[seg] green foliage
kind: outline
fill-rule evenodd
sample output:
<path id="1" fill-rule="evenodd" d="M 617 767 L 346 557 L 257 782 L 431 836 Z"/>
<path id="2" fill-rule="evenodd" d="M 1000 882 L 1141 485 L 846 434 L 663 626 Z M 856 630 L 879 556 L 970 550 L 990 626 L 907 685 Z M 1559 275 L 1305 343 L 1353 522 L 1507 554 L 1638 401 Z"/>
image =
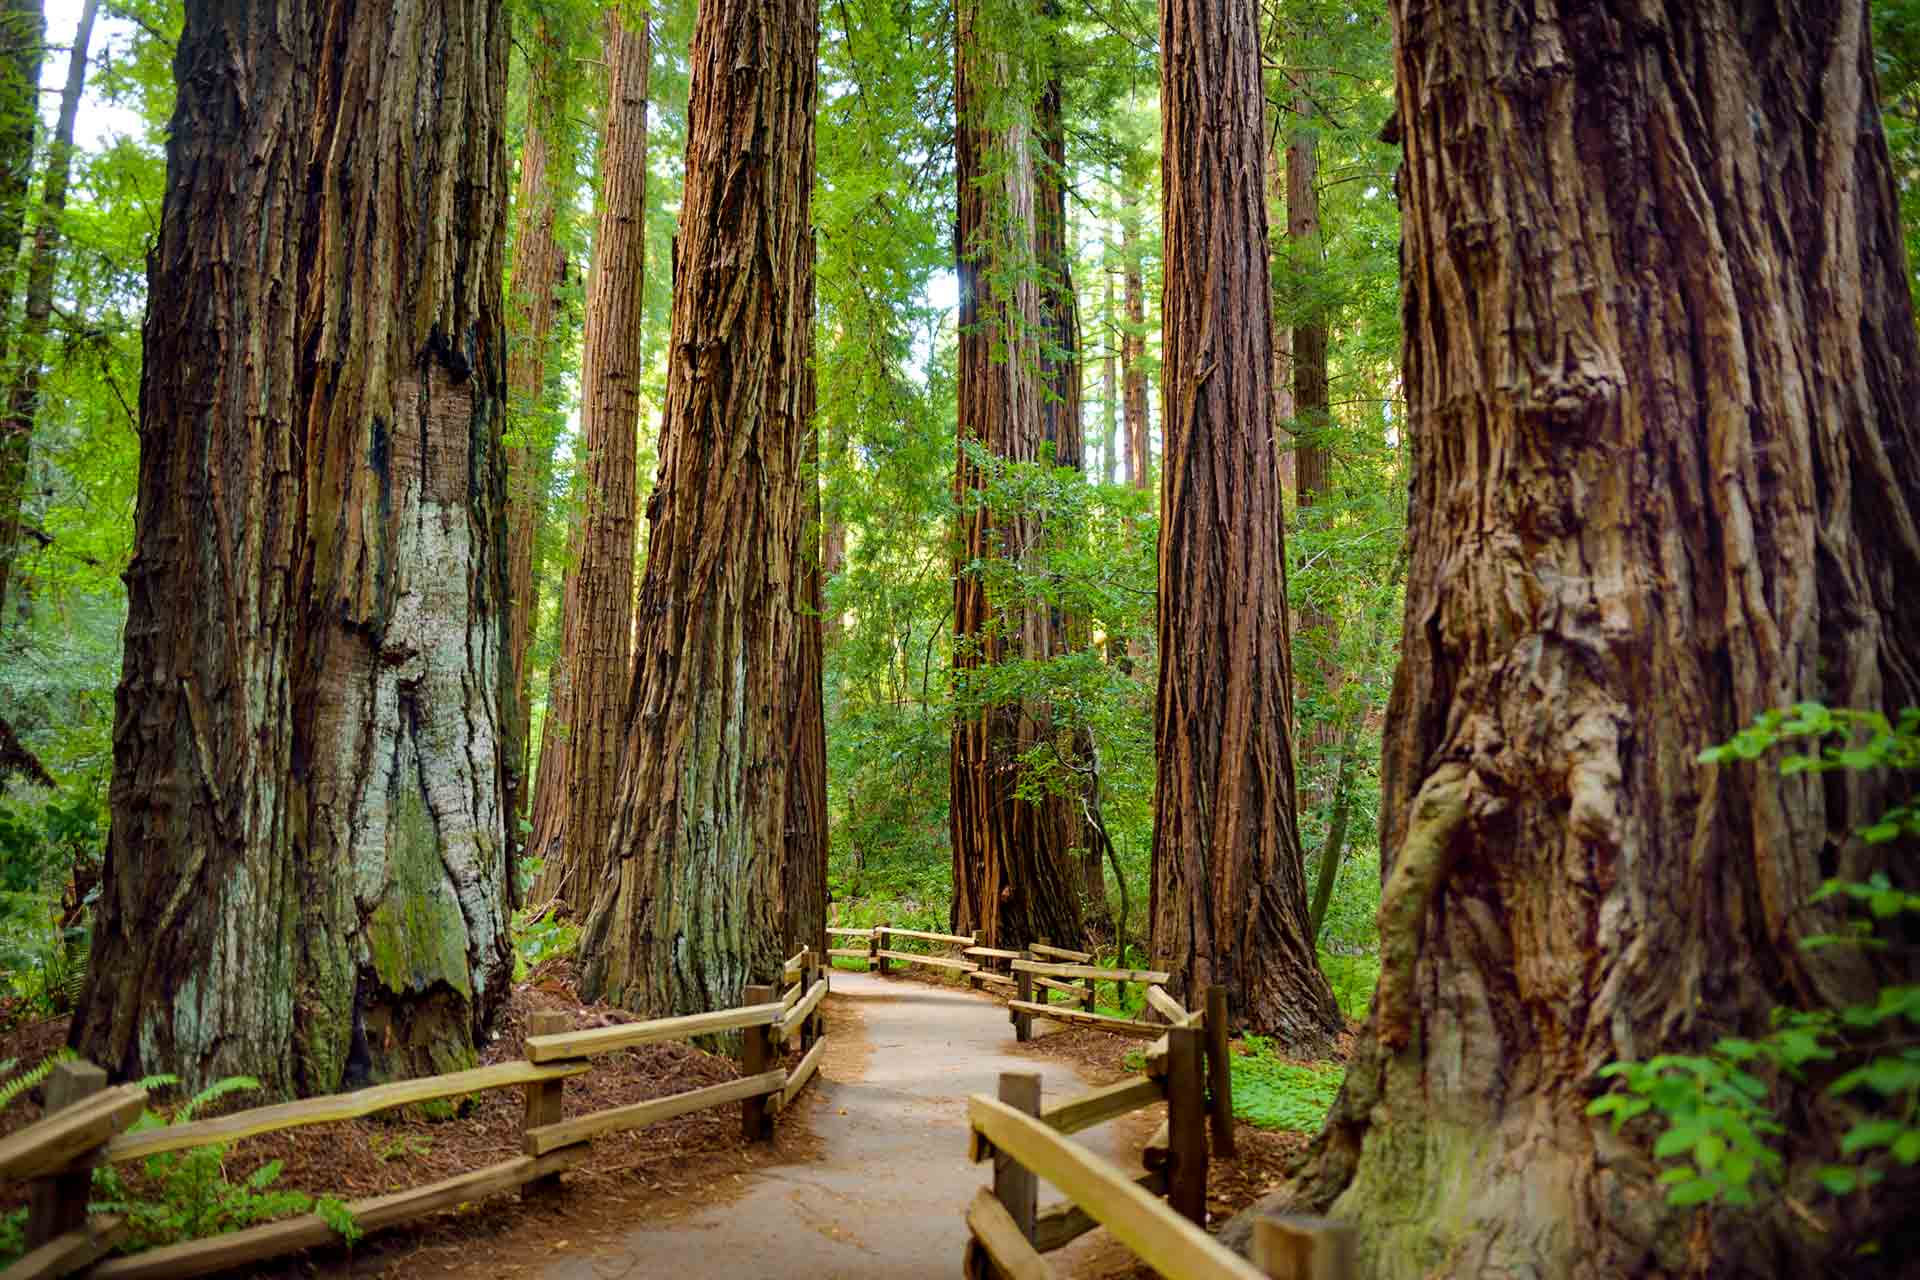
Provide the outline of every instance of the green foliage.
<path id="1" fill-rule="evenodd" d="M 49 1056 L 36 1065 L 0 1082 L 0 1112 L 3 1112 L 21 1097 L 44 1081 L 58 1063 L 73 1056 L 72 1050 L 63 1048 Z M 0 1077 L 7 1077 L 18 1065 L 17 1059 L 10 1059 L 0 1064 Z"/>
<path id="2" fill-rule="evenodd" d="M 1234 1114 L 1259 1128 L 1315 1133 L 1321 1128 L 1344 1080 L 1345 1068 L 1339 1063 L 1311 1064 L 1292 1062 L 1281 1057 L 1267 1038 L 1248 1034 L 1242 1043 L 1243 1051 L 1231 1058 Z"/>
<path id="3" fill-rule="evenodd" d="M 513 918 L 513 936 L 515 953 L 514 978 L 516 982 L 525 981 L 529 974 L 550 958 L 572 953 L 578 943 L 581 931 L 579 925 L 558 918 L 558 903 L 548 903 L 535 914 L 530 907 L 517 910 Z M 521 859 L 516 872 L 520 885 L 519 895 L 524 896 L 525 887 L 538 878 L 541 864 L 540 859 Z"/>
<path id="4" fill-rule="evenodd" d="M 1378 983 L 1382 963 L 1376 951 L 1349 955 L 1335 953 L 1322 949 L 1319 954 L 1320 965 L 1331 986 L 1342 1013 L 1350 1020 L 1360 1021 L 1366 1016 L 1374 989 Z M 1377 870 L 1373 880 L 1377 901 Z M 1340 902 L 1337 894 L 1334 902 Z"/>
<path id="5" fill-rule="evenodd" d="M 1757 1186 L 1783 1181 L 1789 1164 L 1779 1149 L 1789 1130 L 1779 1118 L 1793 1090 L 1817 1089 L 1851 1117 L 1835 1160 L 1815 1171 L 1820 1186 L 1842 1196 L 1881 1182 L 1889 1165 L 1915 1166 L 1920 1156 L 1920 984 L 1888 983 L 1868 1002 L 1810 1010 L 1775 1008 L 1768 1035 L 1720 1038 L 1704 1055 L 1662 1055 L 1645 1062 L 1615 1062 L 1598 1073 L 1624 1086 L 1589 1103 L 1587 1114 L 1611 1117 L 1615 1128 L 1644 1115 L 1660 1126 L 1653 1155 L 1672 1163 L 1661 1173 L 1669 1204 L 1752 1206 Z M 1833 710 L 1811 702 L 1764 714 L 1728 742 L 1700 753 L 1702 764 L 1753 762 L 1783 743 L 1808 740 L 1813 749 L 1782 758 L 1781 773 L 1920 770 L 1920 708 L 1909 708 L 1894 721 L 1876 712 Z M 1882 872 L 1863 882 L 1828 880 L 1811 901 L 1838 901 L 1856 913 L 1847 932 L 1810 936 L 1800 944 L 1808 949 L 1840 945 L 1882 950 L 1900 943 L 1903 920 L 1920 919 L 1920 894 L 1898 887 Z M 1920 835 L 1915 803 L 1910 798 L 1856 833 L 1868 846 Z"/>
<path id="6" fill-rule="evenodd" d="M 141 1175 L 136 1181 L 112 1165 L 95 1171 L 91 1211 L 125 1214 L 130 1226 L 129 1240 L 122 1251 L 130 1253 L 181 1241 L 207 1237 L 296 1214 L 315 1211 L 351 1244 L 363 1234 L 342 1201 L 277 1187 L 284 1164 L 271 1160 L 235 1180 L 227 1170 L 228 1145 L 219 1144 L 150 1156 L 141 1163 Z M 147 1110 L 128 1130 L 135 1133 L 169 1124 L 189 1122 L 197 1111 L 228 1095 L 261 1087 L 249 1077 L 231 1077 L 215 1082 L 183 1103 L 169 1120 Z M 171 1076 L 155 1076 L 141 1082 L 151 1090 L 177 1083 Z"/>

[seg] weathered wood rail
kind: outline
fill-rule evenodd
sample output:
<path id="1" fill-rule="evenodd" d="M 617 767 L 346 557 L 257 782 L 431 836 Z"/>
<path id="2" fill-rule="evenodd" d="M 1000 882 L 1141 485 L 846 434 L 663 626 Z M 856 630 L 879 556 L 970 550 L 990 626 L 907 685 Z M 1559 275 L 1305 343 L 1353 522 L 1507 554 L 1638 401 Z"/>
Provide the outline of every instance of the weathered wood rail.
<path id="1" fill-rule="evenodd" d="M 1152 1003 L 1171 1023 L 1148 1055 L 1147 1072 L 1043 1109 L 1038 1074 L 1003 1073 L 997 1098 L 976 1093 L 968 1099 L 973 1161 L 993 1160 L 993 1188 L 982 1188 L 965 1212 L 970 1235 L 963 1264 L 968 1280 L 1048 1280 L 1055 1274 L 1044 1256 L 1102 1225 L 1166 1280 L 1350 1280 L 1354 1276 L 1351 1229 L 1324 1220 L 1272 1217 L 1256 1223 L 1253 1263 L 1236 1256 L 1206 1232 L 1206 1186 L 1210 1151 L 1232 1156 L 1232 1128 L 1225 989 L 1210 989 L 1206 1009 L 1191 1014 L 1163 992 Z M 1141 1174 L 1129 1174 L 1067 1136 L 1163 1100 L 1168 1120 L 1148 1143 Z M 1060 1189 L 1068 1198 L 1043 1209 L 1037 1202 L 1041 1179 Z"/>
<path id="2" fill-rule="evenodd" d="M 350 1093 L 264 1106 L 203 1121 L 125 1132 L 147 1104 L 147 1092 L 132 1086 L 108 1089 L 104 1070 L 84 1062 L 59 1063 L 46 1085 L 46 1116 L 0 1142 L 0 1178 L 32 1183 L 27 1254 L 0 1274 L 0 1280 L 48 1280 L 73 1274 L 95 1280 L 169 1280 L 206 1275 L 341 1241 L 335 1229 L 315 1213 L 99 1262 L 124 1237 L 126 1226 L 119 1218 L 85 1214 L 94 1167 L 302 1127 L 350 1120 L 402 1107 L 500 1088 L 524 1089 L 523 1155 L 428 1185 L 346 1204 L 356 1226 L 363 1234 L 403 1224 L 445 1209 L 517 1189 L 530 1198 L 556 1189 L 560 1173 L 587 1158 L 592 1138 L 738 1102 L 747 1141 L 769 1139 L 775 1118 L 817 1073 L 827 1041 L 820 1008 L 829 988 L 822 957 L 805 948 L 783 965 L 782 979 L 792 987 L 750 986 L 740 1008 L 577 1031 L 568 1030 L 564 1013 L 536 1013 L 530 1018 L 525 1060 L 382 1085 Z M 564 1118 L 564 1081 L 593 1069 L 593 1057 L 636 1046 L 737 1030 L 744 1037 L 744 1074 L 736 1080 L 578 1117 Z M 791 1069 L 780 1065 L 785 1048 L 797 1040 L 802 1055 Z"/>

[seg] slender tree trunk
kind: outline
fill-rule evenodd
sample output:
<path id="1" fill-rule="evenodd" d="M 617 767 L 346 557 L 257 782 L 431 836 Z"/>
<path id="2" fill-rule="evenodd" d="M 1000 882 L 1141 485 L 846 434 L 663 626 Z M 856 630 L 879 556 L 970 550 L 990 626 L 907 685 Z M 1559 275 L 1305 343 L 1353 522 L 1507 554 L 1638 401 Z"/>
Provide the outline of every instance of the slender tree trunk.
<path id="1" fill-rule="evenodd" d="M 1036 172 L 1035 254 L 1039 271 L 1041 418 L 1042 438 L 1052 446 L 1054 465 L 1084 472 L 1085 462 L 1080 329 L 1072 266 L 1067 197 L 1071 175 L 1068 169 L 1062 86 L 1058 74 L 1059 42 L 1065 37 L 1057 25 L 1053 34 L 1055 63 L 1038 97 L 1035 123 L 1040 152 Z M 1065 766 L 1074 780 L 1073 791 L 1049 796 L 1053 824 L 1077 853 L 1080 893 L 1086 917 L 1105 925 L 1108 916 L 1102 855 L 1087 816 L 1097 789 L 1092 773 L 1096 765 L 1091 732 L 1077 725 L 1070 734 L 1054 734 L 1056 751 L 1065 748 Z M 1091 631 L 1084 617 L 1062 616 L 1052 638 L 1054 655 L 1091 647 Z M 1056 0 L 1043 0 L 1042 12 L 1050 23 L 1059 23 Z"/>
<path id="2" fill-rule="evenodd" d="M 537 535 L 545 516 L 545 495 L 551 467 L 552 446 L 540 424 L 564 256 L 554 236 L 562 184 L 572 185 L 554 162 L 551 130 L 570 107 L 564 87 L 570 80 L 557 64 L 559 53 L 545 24 L 536 24 L 527 63 L 529 105 L 514 207 L 513 265 L 510 292 L 511 345 L 508 362 L 510 442 L 507 451 L 509 474 L 509 650 L 513 693 L 512 739 L 505 740 L 512 790 L 510 812 L 516 822 L 530 811 L 529 760 L 532 674 L 527 666 L 535 630 L 538 590 L 535 567 Z"/>
<path id="3" fill-rule="evenodd" d="M 11 349 L 11 319 L 19 253 L 23 236 L 33 164 L 41 62 L 44 50 L 43 0 L 10 0 L 0 8 L 0 369 L 7 368 Z M 30 457 L 31 431 L 13 431 L 11 421 L 0 423 L 0 633 L 6 630 L 8 591 L 19 546 L 20 523 Z"/>
<path id="4" fill-rule="evenodd" d="M 540 769 L 558 775 L 552 784 L 542 777 L 533 816 L 534 848 L 545 863 L 532 897 L 539 904 L 555 900 L 580 917 L 591 907 L 609 870 L 607 842 L 625 735 L 624 702 L 632 672 L 633 592 L 637 524 L 636 457 L 643 350 L 648 71 L 652 57 L 646 15 L 629 23 L 614 11 L 604 19 L 610 76 L 606 124 L 600 153 L 601 205 L 588 293 L 583 357 L 581 431 L 586 453 L 586 487 L 579 556 L 569 567 L 564 590 L 560 679 L 568 691 L 569 715 L 559 749 L 542 757 Z"/>
<path id="5" fill-rule="evenodd" d="M 189 5 L 176 61 L 179 86 L 145 339 L 141 471 L 124 672 L 117 699 L 113 819 L 86 994 L 72 1031 L 75 1045 L 122 1076 L 167 1069 L 194 1083 L 249 1072 L 276 1090 L 329 1091 L 346 1081 L 466 1066 L 510 975 L 505 778 L 496 745 L 509 691 L 506 646 L 501 283 L 505 26 L 492 0 L 423 0 L 347 12 L 256 2 Z"/>
<path id="6" fill-rule="evenodd" d="M 783 678 L 788 734 L 784 863 L 780 874 L 782 954 L 791 955 L 804 945 L 825 958 L 827 913 L 829 823 L 827 805 L 826 750 L 823 691 L 824 671 L 823 578 L 816 376 L 810 358 L 802 363 L 801 425 L 803 434 L 799 483 L 803 508 L 801 532 L 794 563 L 792 606 L 782 619 L 792 632 L 780 643 L 792 656 L 790 670 Z M 805 310 L 801 330 L 809 344 L 815 329 L 814 244 L 810 230 L 803 243 L 804 260 L 798 272 L 805 295 Z"/>
<path id="7" fill-rule="evenodd" d="M 1808 935 L 1840 931 L 1837 907 L 1806 905 L 1825 877 L 1916 885 L 1912 850 L 1855 837 L 1892 799 L 1884 777 L 1779 773 L 1774 760 L 1711 768 L 1695 758 L 1766 710 L 1804 700 L 1891 712 L 1920 700 L 1920 360 L 1890 164 L 1874 100 L 1866 0 L 1756 11 L 1732 0 L 1638 7 L 1630 21 L 1591 4 L 1394 0 L 1402 181 L 1406 393 L 1413 450 L 1407 613 L 1383 756 L 1383 978 L 1303 1198 L 1361 1226 L 1365 1274 L 1603 1276 L 1898 1274 L 1917 1255 L 1911 1169 L 1861 1196 L 1835 1200 L 1809 1188 L 1852 1119 L 1804 1087 L 1783 1135 L 1796 1172 L 1751 1212 L 1668 1208 L 1644 1130 L 1586 1116 L 1603 1063 L 1698 1051 L 1721 1035 L 1764 1031 L 1775 1006 L 1854 1001 L 1880 982 L 1916 982 L 1916 953 L 1801 948 Z"/>
<path id="8" fill-rule="evenodd" d="M 28 266 L 26 304 L 21 326 L 11 337 L 4 418 L 0 420 L 0 628 L 4 628 L 5 609 L 12 582 L 12 565 L 18 551 L 31 442 L 39 404 L 39 388 L 52 309 L 55 271 L 70 178 L 74 134 L 99 0 L 85 0 L 77 22 L 55 133 L 47 152 L 42 198 Z M 12 256 L 0 259 L 7 269 L 8 284 L 0 301 L 10 305 Z M 31 26 L 36 19 L 21 15 L 20 26 Z M 19 231 L 16 223 L 11 233 L 17 250 Z M 29 123 L 28 153 L 31 149 L 31 127 Z M 0 237 L 8 231 L 0 224 Z M 37 91 L 37 67 L 33 82 Z"/>
<path id="9" fill-rule="evenodd" d="M 1119 483 L 1123 469 L 1120 453 L 1117 358 L 1118 332 L 1116 294 L 1112 271 L 1104 271 L 1104 304 L 1102 314 L 1108 341 L 1102 361 L 1102 386 L 1104 482 L 1110 485 Z"/>
<path id="10" fill-rule="evenodd" d="M 1131 482 L 1136 489 L 1147 489 L 1151 483 L 1151 459 L 1149 402 L 1150 390 L 1146 365 L 1146 315 L 1144 274 L 1140 236 L 1140 196 L 1138 180 L 1128 174 L 1124 179 L 1122 207 L 1122 243 L 1125 319 L 1122 341 L 1122 374 L 1124 382 L 1124 420 Z"/>
<path id="11" fill-rule="evenodd" d="M 821 539 L 822 608 L 825 609 L 824 592 L 825 584 L 841 573 L 845 566 L 847 543 L 847 526 L 836 502 L 824 511 Z M 837 466 L 844 461 L 846 444 L 845 429 L 831 423 L 826 431 L 826 449 L 829 460 Z M 843 627 L 843 619 L 837 608 L 823 612 L 823 644 L 830 648 L 837 643 Z"/>
<path id="12" fill-rule="evenodd" d="M 1293 451 L 1296 513 L 1302 523 L 1312 519 L 1311 510 L 1331 492 L 1331 454 L 1327 437 L 1332 427 L 1328 373 L 1329 333 L 1323 312 L 1309 308 L 1291 330 L 1294 414 L 1302 425 Z M 1336 617 L 1311 597 L 1303 597 L 1297 612 L 1292 656 L 1297 699 L 1311 700 L 1318 708 L 1305 725 L 1295 721 L 1295 741 L 1299 749 L 1298 766 L 1308 798 L 1326 800 L 1335 780 L 1322 774 L 1322 761 L 1341 733 L 1331 711 L 1340 676 L 1334 656 L 1338 641 Z M 1317 175 L 1317 141 L 1312 126 L 1312 102 L 1304 92 L 1296 96 L 1286 160 L 1288 226 L 1297 270 L 1322 258 Z"/>
<path id="13" fill-rule="evenodd" d="M 1037 462 L 1048 427 L 1043 311 L 1036 275 L 1036 202 L 1034 96 L 1021 81 L 1017 59 L 995 47 L 976 2 L 965 0 L 957 7 L 956 90 L 960 276 L 958 438 L 1009 462 Z M 954 721 L 950 767 L 950 816 L 954 893 L 950 926 L 957 932 L 978 931 L 989 946 L 1017 946 L 1040 937 L 1079 939 L 1082 931 L 1076 888 L 1082 876 L 1070 855 L 1079 828 L 1057 796 L 1033 802 L 1016 796 L 1020 756 L 1053 736 L 1045 706 L 1002 700 Z M 961 512 L 955 576 L 954 674 L 963 696 L 972 674 L 1014 658 L 1042 659 L 1059 651 L 1065 637 L 1045 605 L 990 599 L 979 563 L 1023 560 L 1040 535 L 1033 516 L 991 511 L 980 494 L 989 485 L 985 468 L 962 448 L 956 461 L 955 498 Z"/>
<path id="14" fill-rule="evenodd" d="M 1296 414 L 1294 391 L 1294 340 L 1291 299 L 1283 286 L 1276 285 L 1274 337 L 1274 409 L 1282 491 L 1293 489 L 1297 483 L 1297 441 L 1292 427 Z M 1268 178 L 1270 216 L 1275 217 L 1282 226 L 1289 225 L 1287 140 L 1291 135 L 1270 97 L 1266 104 L 1269 151 Z M 1270 254 L 1270 274 L 1278 281 L 1282 275 L 1277 244 Z"/>
<path id="15" fill-rule="evenodd" d="M 788 912 L 778 880 L 790 859 L 795 699 L 821 699 L 818 672 L 796 674 L 807 660 L 798 634 L 820 620 L 795 616 L 794 603 L 805 591 L 801 558 L 816 481 L 807 471 L 811 296 L 811 208 L 817 21 L 815 0 L 707 0 L 698 10 L 692 41 L 685 192 L 680 220 L 659 478 L 651 500 L 649 549 L 639 595 L 639 644 L 610 850 L 613 861 L 582 934 L 582 992 L 655 1015 L 736 1005 L 746 984 L 777 976 Z"/>
<path id="16" fill-rule="evenodd" d="M 1214 982 L 1227 986 L 1234 1019 L 1254 1030 L 1279 1035 L 1293 1052 L 1321 1049 L 1343 1025 L 1313 948 L 1296 823 L 1288 680 L 1284 534 L 1273 430 L 1271 323 L 1264 174 L 1266 152 L 1256 7 L 1250 0 L 1166 0 L 1161 28 L 1165 288 L 1159 626 L 1162 660 L 1156 713 L 1157 791 L 1153 862 L 1152 953 L 1174 975 L 1172 986 L 1190 1004 Z"/>

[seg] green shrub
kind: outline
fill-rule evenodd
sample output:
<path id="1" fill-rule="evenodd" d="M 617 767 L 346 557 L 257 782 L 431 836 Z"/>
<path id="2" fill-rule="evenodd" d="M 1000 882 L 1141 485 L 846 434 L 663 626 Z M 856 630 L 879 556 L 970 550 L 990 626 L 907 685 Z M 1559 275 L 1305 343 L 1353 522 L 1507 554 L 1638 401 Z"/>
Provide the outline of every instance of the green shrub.
<path id="1" fill-rule="evenodd" d="M 1344 1064 L 1334 1063 L 1312 1065 L 1290 1062 L 1280 1057 L 1267 1038 L 1249 1034 L 1243 1041 L 1244 1052 L 1232 1057 L 1233 1108 L 1235 1115 L 1260 1128 L 1317 1133 L 1338 1094 L 1345 1072 Z"/>

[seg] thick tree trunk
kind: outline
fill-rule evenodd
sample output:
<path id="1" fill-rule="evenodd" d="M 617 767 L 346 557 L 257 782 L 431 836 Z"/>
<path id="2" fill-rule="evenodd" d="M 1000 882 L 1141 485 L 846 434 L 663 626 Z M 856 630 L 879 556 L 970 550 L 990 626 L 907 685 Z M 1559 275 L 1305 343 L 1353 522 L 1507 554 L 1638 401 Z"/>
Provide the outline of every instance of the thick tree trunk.
<path id="1" fill-rule="evenodd" d="M 53 302 L 54 280 L 71 172 L 74 132 L 87 69 L 92 30 L 100 0 L 86 0 L 81 9 L 69 54 L 69 64 L 54 136 L 48 149 L 41 203 L 28 265 L 25 310 L 18 331 L 11 336 L 4 415 L 0 420 L 0 628 L 4 628 L 4 614 L 13 576 L 12 566 L 18 550 L 32 434 L 38 413 L 40 383 Z M 12 259 L 4 258 L 10 279 Z"/>
<path id="2" fill-rule="evenodd" d="M 186 10 L 160 236 L 152 257 L 142 396 L 142 456 L 124 671 L 117 698 L 112 826 L 86 995 L 72 1032 L 76 1046 L 120 1075 L 173 1070 L 192 1083 L 249 1072 L 277 1091 L 323 1092 L 364 1076 L 401 1075 L 467 1065 L 510 974 L 505 775 L 497 747 L 507 696 L 501 283 L 505 26 L 496 0 L 420 0 L 355 10 L 194 2 Z"/>
<path id="3" fill-rule="evenodd" d="M 20 246 L 22 241 L 32 172 L 41 62 L 44 51 L 43 0 L 8 0 L 0 9 L 0 368 L 7 368 L 11 350 L 11 318 Z M 0 423 L 0 633 L 6 629 L 8 593 L 19 542 L 21 515 L 30 455 L 31 432 L 14 430 L 11 422 Z"/>
<path id="4" fill-rule="evenodd" d="M 995 47 L 976 3 L 959 5 L 956 47 L 957 180 L 959 191 L 959 328 L 958 437 L 1010 462 L 1037 462 L 1047 428 L 1041 293 L 1037 281 L 1035 127 L 1017 59 Z M 1046 707 L 1014 701 L 990 704 L 970 717 L 955 716 L 950 761 L 950 819 L 954 893 L 950 921 L 955 932 L 978 931 L 989 946 L 1018 946 L 1038 938 L 1079 939 L 1082 931 L 1077 896 L 1080 874 L 1070 854 L 1078 828 L 1057 796 L 1034 802 L 1017 797 L 1021 754 L 1052 737 Z M 979 563 L 1023 559 L 1040 535 L 1034 517 L 991 511 L 979 493 L 988 484 L 986 469 L 962 448 L 956 456 L 955 499 L 961 514 L 955 574 L 954 674 L 964 693 L 970 675 L 1013 658 L 1042 659 L 1059 651 L 1064 638 L 1048 607 L 1024 601 L 991 601 Z M 1078 461 L 1078 433 L 1070 441 Z"/>
<path id="5" fill-rule="evenodd" d="M 570 83 L 547 27 L 536 24 L 528 57 L 528 108 L 514 208 L 513 258 L 510 303 L 508 494 L 509 550 L 508 615 L 513 737 L 502 740 L 509 762 L 512 797 L 510 812 L 515 823 L 530 812 L 529 758 L 531 713 L 531 673 L 527 664 L 535 632 L 538 592 L 535 563 L 538 532 L 546 514 L 545 495 L 551 467 L 552 446 L 539 426 L 564 256 L 554 234 L 562 184 L 572 180 L 555 165 L 550 130 L 569 108 L 564 86 Z"/>
<path id="6" fill-rule="evenodd" d="M 659 478 L 649 507 L 649 550 L 639 594 L 638 651 L 610 849 L 614 862 L 587 921 L 582 942 L 582 992 L 655 1015 L 735 1005 L 748 982 L 774 980 L 783 955 L 781 876 L 787 861 L 795 699 L 821 697 L 817 674 L 797 675 L 798 633 L 819 617 L 794 617 L 813 480 L 806 471 L 811 337 L 810 239 L 817 18 L 815 0 L 706 0 L 699 8 L 692 40 L 685 191 L 680 220 Z"/>
<path id="7" fill-rule="evenodd" d="M 557 724 L 558 748 L 542 757 L 532 847 L 545 863 L 531 899 L 538 904 L 557 900 L 573 915 L 584 916 L 607 878 L 612 812 L 625 733 L 625 700 L 632 673 L 633 587 L 637 525 L 636 460 L 642 367 L 648 88 L 651 47 L 644 12 L 630 24 L 615 12 L 605 17 L 609 86 L 606 126 L 600 151 L 601 205 L 588 293 L 583 354 L 581 430 L 586 456 L 584 511 L 577 556 L 571 563 L 565 581 L 558 683 L 567 689 L 568 719 Z"/>
<path id="8" fill-rule="evenodd" d="M 1667 1208 L 1643 1130 L 1585 1116 L 1607 1061 L 1697 1051 L 1719 1035 L 1764 1030 L 1775 1005 L 1855 1000 L 1879 978 L 1915 982 L 1916 955 L 1797 945 L 1837 926 L 1836 909 L 1805 904 L 1827 875 L 1860 881 L 1879 868 L 1913 890 L 1912 851 L 1863 844 L 1852 833 L 1889 803 L 1883 780 L 1779 773 L 1772 760 L 1714 769 L 1695 758 L 1766 710 L 1804 699 L 1890 711 L 1920 703 L 1920 364 L 1889 162 L 1875 106 L 1865 0 L 1767 10 L 1728 0 L 1638 6 L 1630 18 L 1596 5 L 1395 0 L 1405 282 L 1405 373 L 1413 456 L 1407 613 L 1384 750 L 1382 984 L 1303 1198 L 1360 1225 L 1367 1274 L 1586 1277 L 1896 1273 L 1915 1256 L 1912 1182 L 1837 1201 L 1802 1180 L 1749 1213 Z M 1832 1107 L 1804 1105 L 1783 1137 L 1799 1161 L 1831 1159 L 1844 1120 Z M 1877 1238 L 1881 1263 L 1853 1255 Z"/>
<path id="9" fill-rule="evenodd" d="M 1279 1037 L 1293 1051 L 1318 1050 L 1343 1026 L 1312 945 L 1296 821 L 1289 704 L 1283 522 L 1272 418 L 1272 363 L 1262 93 L 1255 7 L 1251 0 L 1168 0 L 1161 12 L 1165 290 L 1159 625 L 1161 664 L 1156 712 L 1157 784 L 1153 866 L 1152 955 L 1174 974 L 1172 989 L 1191 1004 L 1213 983 L 1226 985 L 1235 1022 Z"/>
<path id="10" fill-rule="evenodd" d="M 1273 391 L 1276 441 L 1283 491 L 1294 487 L 1297 477 L 1296 442 L 1292 425 L 1295 415 L 1293 379 L 1293 328 L 1291 323 L 1277 319 L 1274 325 L 1274 382 Z M 1268 185 L 1268 205 L 1270 213 L 1284 227 L 1288 222 L 1286 143 L 1291 134 L 1283 125 L 1280 114 L 1270 97 L 1266 105 L 1269 144 Z M 1275 299 L 1276 315 L 1285 314 L 1290 322 L 1291 310 L 1285 291 L 1276 287 Z M 1270 274 L 1279 279 L 1278 249 L 1270 251 Z"/>

